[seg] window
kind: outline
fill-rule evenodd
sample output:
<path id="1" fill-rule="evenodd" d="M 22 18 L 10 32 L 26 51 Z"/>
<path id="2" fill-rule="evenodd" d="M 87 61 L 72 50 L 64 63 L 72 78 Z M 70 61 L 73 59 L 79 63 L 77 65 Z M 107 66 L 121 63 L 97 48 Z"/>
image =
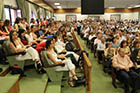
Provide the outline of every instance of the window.
<path id="1" fill-rule="evenodd" d="M 4 8 L 5 15 L 5 19 L 9 19 L 10 21 L 10 17 L 9 8 Z"/>
<path id="2" fill-rule="evenodd" d="M 4 10 L 5 14 L 5 19 L 9 19 L 11 21 L 12 25 L 14 24 L 16 17 L 22 17 L 21 13 L 21 9 L 15 8 L 13 8 L 9 6 L 5 6 Z"/>

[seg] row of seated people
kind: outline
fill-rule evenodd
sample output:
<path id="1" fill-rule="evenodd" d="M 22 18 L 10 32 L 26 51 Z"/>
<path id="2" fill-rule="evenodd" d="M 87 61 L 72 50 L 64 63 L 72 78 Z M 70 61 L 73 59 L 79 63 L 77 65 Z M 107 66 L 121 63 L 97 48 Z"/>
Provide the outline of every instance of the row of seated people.
<path id="1" fill-rule="evenodd" d="M 116 72 L 117 76 L 121 77 L 122 81 L 123 82 L 125 86 L 125 90 L 124 93 L 130 93 L 129 89 L 130 83 L 129 83 L 131 80 L 132 84 L 132 89 L 133 87 L 132 93 L 136 93 L 136 90 L 139 89 L 139 83 L 140 81 L 139 76 L 140 78 L 139 71 L 140 66 L 139 63 L 139 57 L 140 40 L 139 35 L 140 37 L 139 28 L 139 22 L 132 21 L 132 22 L 127 21 L 127 20 L 123 22 L 118 21 L 103 21 L 105 20 L 93 21 L 89 20 L 89 21 L 78 22 L 78 25 L 80 22 L 80 29 L 77 26 L 77 30 L 80 30 L 80 35 L 83 38 L 87 40 L 87 44 L 89 48 L 91 48 L 93 53 L 96 55 L 97 53 L 98 63 L 103 63 L 104 68 L 104 72 L 108 72 L 111 73 L 112 69 L 112 67 L 116 68 Z"/>
<path id="2" fill-rule="evenodd" d="M 54 20 L 50 20 L 47 25 L 41 24 L 43 25 L 37 26 L 35 24 L 31 25 L 26 25 L 26 28 L 24 28 L 18 27 L 18 30 L 14 29 L 10 31 L 6 34 L 8 35 L 1 35 L 1 37 L 6 37 L 4 36 L 8 37 L 3 40 L 10 40 L 10 48 L 16 53 L 18 53 L 23 52 L 24 54 L 17 56 L 16 57 L 17 60 L 21 60 L 32 59 L 34 62 L 36 70 L 39 73 L 46 73 L 40 58 L 41 56 L 41 51 L 45 50 L 48 57 L 52 62 L 52 64 L 59 64 L 63 63 L 65 65 L 63 66 L 55 67 L 56 71 L 69 71 L 69 82 L 68 82 L 72 87 L 75 86 L 75 82 L 85 82 L 85 79 L 83 78 L 77 77 L 75 70 L 79 65 L 78 61 L 79 57 L 79 56 L 76 52 L 80 51 L 79 49 L 75 49 L 71 41 L 72 39 L 71 30 L 71 26 L 68 24 L 63 24 L 60 22 L 54 22 Z M 1 21 L 1 27 L 3 27 L 3 21 Z M 2 28 L 0 31 L 3 32 Z M 41 28 L 38 28 L 39 27 Z"/>

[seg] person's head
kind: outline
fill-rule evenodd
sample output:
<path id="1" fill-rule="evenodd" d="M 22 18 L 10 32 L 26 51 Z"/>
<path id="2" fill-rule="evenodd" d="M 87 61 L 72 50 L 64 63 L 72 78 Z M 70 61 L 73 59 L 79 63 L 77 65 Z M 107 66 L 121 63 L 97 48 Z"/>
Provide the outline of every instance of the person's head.
<path id="1" fill-rule="evenodd" d="M 4 26 L 11 26 L 11 24 L 10 20 L 6 19 L 4 22 Z"/>
<path id="2" fill-rule="evenodd" d="M 112 44 L 113 43 L 109 42 L 106 44 L 106 48 L 112 48 Z"/>
<path id="3" fill-rule="evenodd" d="M 136 41 L 134 41 L 133 46 L 135 48 L 140 48 L 140 41 L 138 40 Z"/>
<path id="4" fill-rule="evenodd" d="M 26 22 L 24 18 L 22 18 L 21 21 L 22 24 L 26 24 L 24 23 Z"/>
<path id="5" fill-rule="evenodd" d="M 117 42 L 117 38 L 114 37 L 113 39 L 113 43 Z"/>
<path id="6" fill-rule="evenodd" d="M 36 31 L 36 26 L 34 25 L 31 26 L 31 31 L 34 32 Z"/>
<path id="7" fill-rule="evenodd" d="M 36 22 L 39 24 L 41 20 L 40 19 L 36 19 Z"/>
<path id="8" fill-rule="evenodd" d="M 30 26 L 27 26 L 26 29 L 27 33 L 30 34 L 31 30 Z"/>
<path id="9" fill-rule="evenodd" d="M 137 53 L 137 56 L 140 57 L 140 48 Z"/>
<path id="10" fill-rule="evenodd" d="M 45 30 L 45 25 L 41 25 L 40 28 L 40 29 Z"/>
<path id="11" fill-rule="evenodd" d="M 54 40 L 55 39 L 51 38 L 47 40 L 46 43 L 46 49 L 52 49 L 54 46 Z"/>
<path id="12" fill-rule="evenodd" d="M 122 48 L 121 47 L 118 51 L 119 55 L 122 57 L 126 56 L 125 55 L 125 50 Z"/>
<path id="13" fill-rule="evenodd" d="M 0 26 L 1 28 L 4 24 L 2 20 L 0 20 Z"/>
<path id="14" fill-rule="evenodd" d="M 17 17 L 14 24 L 19 24 L 21 22 L 21 18 L 19 17 Z"/>
<path id="15" fill-rule="evenodd" d="M 22 18 L 26 21 L 24 22 L 27 22 L 27 18 L 26 17 Z"/>
<path id="16" fill-rule="evenodd" d="M 102 35 L 103 34 L 99 33 L 98 34 L 97 38 L 100 39 L 101 39 Z"/>
<path id="17" fill-rule="evenodd" d="M 105 42 L 105 38 L 103 36 L 101 39 L 101 42 L 105 43 L 103 42 Z"/>
<path id="18" fill-rule="evenodd" d="M 121 42 L 120 46 L 121 48 L 125 48 L 127 45 L 127 40 L 126 42 L 125 40 Z"/>
<path id="19" fill-rule="evenodd" d="M 33 18 L 32 17 L 30 23 L 35 23 L 35 19 Z"/>
<path id="20" fill-rule="evenodd" d="M 26 33 L 24 29 L 19 29 L 19 35 L 20 39 L 23 39 L 25 37 L 25 33 Z"/>
<path id="21" fill-rule="evenodd" d="M 11 30 L 13 31 L 10 31 L 10 36 L 9 34 L 10 38 L 10 40 L 13 44 L 15 39 L 16 40 L 18 37 L 18 35 L 16 31 L 15 30 Z"/>

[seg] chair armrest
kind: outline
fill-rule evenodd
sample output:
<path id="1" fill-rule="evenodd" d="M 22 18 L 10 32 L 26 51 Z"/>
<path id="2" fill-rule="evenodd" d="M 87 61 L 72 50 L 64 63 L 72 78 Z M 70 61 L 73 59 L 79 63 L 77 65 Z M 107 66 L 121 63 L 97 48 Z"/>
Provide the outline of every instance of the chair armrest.
<path id="1" fill-rule="evenodd" d="M 17 53 L 13 53 L 5 56 L 8 56 L 6 57 L 13 56 L 14 56 L 22 54 L 22 55 L 26 52 L 21 52 Z"/>
<path id="2" fill-rule="evenodd" d="M 53 67 L 60 66 L 64 67 L 66 65 L 63 63 L 59 63 L 61 64 L 56 64 L 46 65 L 45 68 L 49 68 Z"/>

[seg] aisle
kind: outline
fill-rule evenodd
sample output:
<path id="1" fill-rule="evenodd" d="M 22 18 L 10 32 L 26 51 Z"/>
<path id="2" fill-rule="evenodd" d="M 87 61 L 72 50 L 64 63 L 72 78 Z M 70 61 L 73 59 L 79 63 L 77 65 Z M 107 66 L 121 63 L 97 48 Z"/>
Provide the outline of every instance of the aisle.
<path id="1" fill-rule="evenodd" d="M 91 52 L 86 46 L 86 42 L 79 37 L 81 36 L 78 36 L 78 38 L 80 41 L 83 47 L 89 54 L 89 58 L 92 63 L 92 92 L 90 93 L 122 93 L 124 92 L 122 88 L 119 88 L 115 89 L 112 85 L 112 81 L 111 76 L 108 76 L 110 75 L 104 73 L 102 69 L 102 65 L 97 63 L 97 60 L 93 57 L 93 53 L 91 53 Z"/>

